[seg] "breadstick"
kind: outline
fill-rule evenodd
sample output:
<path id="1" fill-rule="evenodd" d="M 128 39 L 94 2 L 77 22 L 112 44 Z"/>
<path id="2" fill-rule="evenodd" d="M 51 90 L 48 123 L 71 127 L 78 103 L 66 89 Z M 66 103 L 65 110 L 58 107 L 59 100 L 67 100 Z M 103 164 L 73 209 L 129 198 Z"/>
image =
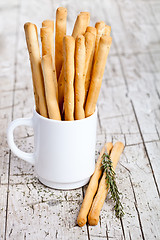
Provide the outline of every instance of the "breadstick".
<path id="1" fill-rule="evenodd" d="M 52 72 L 54 71 L 53 69 L 52 56 L 50 55 L 44 55 L 42 58 L 42 68 L 44 79 L 45 91 L 46 95 L 46 99 L 48 111 L 49 117 L 50 119 L 61 120 L 61 117 L 58 104 L 58 100 L 56 95 L 56 91 L 55 84 L 56 79 L 53 79 L 57 76 Z"/>
<path id="2" fill-rule="evenodd" d="M 86 54 L 85 69 L 84 73 L 85 83 L 85 96 L 84 103 L 85 103 L 89 87 L 91 75 L 92 65 L 94 53 L 95 47 L 95 35 L 89 32 L 86 32 L 84 36 L 85 36 L 85 40 Z"/>
<path id="3" fill-rule="evenodd" d="M 95 27 L 89 26 L 88 26 L 86 30 L 86 32 L 89 32 L 95 35 L 96 38 L 97 31 Z"/>
<path id="4" fill-rule="evenodd" d="M 88 94 L 85 109 L 85 116 L 87 117 L 93 114 L 95 110 L 96 105 L 98 98 L 101 86 L 103 75 L 107 58 L 110 48 L 112 40 L 112 38 L 107 36 L 102 36 L 100 39 L 99 45 L 96 56 L 94 60 L 94 63 L 93 67 L 91 80 Z"/>
<path id="5" fill-rule="evenodd" d="M 111 30 L 111 26 L 105 25 L 104 29 L 104 33 L 102 35 L 110 36 Z"/>
<path id="6" fill-rule="evenodd" d="M 63 63 L 62 67 L 58 81 L 58 98 L 59 106 L 61 114 L 62 116 L 63 112 L 63 108 L 64 96 L 64 65 Z"/>
<path id="7" fill-rule="evenodd" d="M 55 41 L 55 62 L 57 77 L 58 80 L 60 73 L 62 67 L 63 59 L 63 38 L 66 34 L 66 30 L 67 14 L 67 9 L 63 7 L 59 7 L 56 12 L 56 24 Z"/>
<path id="8" fill-rule="evenodd" d="M 98 182 L 102 174 L 102 168 L 101 170 L 102 162 L 102 156 L 105 151 L 109 154 L 113 146 L 113 144 L 111 143 L 106 143 L 102 149 L 98 158 L 95 168 L 95 170 L 91 178 L 87 189 L 85 195 L 80 211 L 77 220 L 77 222 L 80 227 L 84 226 L 87 221 L 87 216 L 89 211 L 92 204 L 92 203 L 94 196 L 95 195 L 98 188 Z"/>
<path id="9" fill-rule="evenodd" d="M 90 23 L 90 13 L 88 12 L 80 12 L 81 15 L 85 15 L 87 19 L 87 27 Z"/>
<path id="10" fill-rule="evenodd" d="M 47 55 L 47 54 L 52 56 L 54 62 L 54 38 L 53 33 L 54 35 L 53 28 L 49 27 L 43 27 L 40 29 L 40 33 L 42 45 L 42 56 Z"/>
<path id="11" fill-rule="evenodd" d="M 84 106 L 85 92 L 85 80 L 84 76 L 85 64 L 86 55 L 85 57 L 85 39 L 83 35 L 78 35 L 75 42 L 75 86 L 75 119 L 77 120 L 85 118 Z"/>
<path id="12" fill-rule="evenodd" d="M 42 58 L 45 55 L 51 55 L 52 57 L 53 71 L 54 77 L 54 81 L 56 92 L 57 100 L 58 98 L 58 87 L 56 73 L 55 68 L 54 51 L 54 32 L 53 27 L 54 25 L 53 21 L 50 21 L 51 24 L 52 22 L 52 27 L 43 27 L 40 29 L 40 33 L 42 45 Z M 45 22 L 41 23 L 44 24 L 44 23 Z"/>
<path id="13" fill-rule="evenodd" d="M 79 35 L 83 35 L 85 33 L 86 29 L 89 24 L 90 19 L 90 15 L 89 12 L 81 12 L 77 17 L 74 27 L 72 35 L 76 40 L 77 35 L 78 36 Z"/>
<path id="14" fill-rule="evenodd" d="M 63 40 L 64 64 L 64 108 L 65 120 L 70 121 L 74 120 L 74 61 L 75 43 L 75 39 L 71 36 L 65 36 Z"/>
<path id="15" fill-rule="evenodd" d="M 42 27 L 51 27 L 54 32 L 54 21 L 52 20 L 44 20 L 42 23 Z"/>
<path id="16" fill-rule="evenodd" d="M 96 56 L 96 55 L 98 48 L 100 38 L 104 33 L 106 30 L 104 21 L 99 21 L 101 22 L 97 22 L 95 25 L 95 27 L 97 31 L 96 37 L 95 48 L 95 52 L 94 56 Z"/>
<path id="17" fill-rule="evenodd" d="M 41 66 L 41 60 L 39 46 L 38 40 L 37 29 L 36 25 L 33 24 L 28 22 L 29 23 L 25 23 L 24 27 L 27 45 L 30 58 L 31 67 L 32 73 L 33 84 L 34 88 L 34 92 L 36 108 L 37 112 L 38 112 L 44 117 L 48 117 L 47 110 L 45 95 L 43 78 Z"/>
<path id="18" fill-rule="evenodd" d="M 74 36 L 75 40 L 78 35 L 83 35 L 85 32 L 90 20 L 90 14 L 87 12 L 83 12 L 81 13 L 80 13 L 77 17 L 74 27 L 72 35 L 73 38 Z M 63 110 L 64 93 L 64 69 L 63 64 L 61 70 L 60 75 L 58 81 L 58 89 L 59 103 L 61 114 Z"/>
<path id="19" fill-rule="evenodd" d="M 104 22 L 98 22 L 96 25 L 97 28 L 89 26 L 87 27 L 86 32 L 89 32 L 94 34 L 96 38 L 97 32 L 98 30 L 98 34 L 99 34 L 96 39 L 96 47 L 99 43 L 99 39 L 101 35 L 105 35 L 110 36 L 111 28 L 110 26 L 106 25 L 104 27 Z M 92 68 L 92 65 L 93 57 L 90 62 L 90 66 L 88 70 L 88 75 L 87 73 L 85 84 L 85 102 L 86 100 L 87 94 L 89 89 L 90 81 L 90 77 L 92 76 L 90 76 Z M 94 47 L 94 49 L 95 53 L 97 50 L 96 48 L 96 51 Z M 94 52 L 93 55 L 94 57 Z"/>
<path id="20" fill-rule="evenodd" d="M 104 172 L 99 184 L 98 190 L 96 195 L 92 204 L 92 206 L 89 213 L 88 218 L 89 225 L 97 225 L 99 220 L 100 211 L 101 211 L 103 205 L 108 193 L 109 188 L 106 187 L 106 173 Z M 113 166 L 114 171 L 119 160 L 121 154 L 124 148 L 124 147 L 123 143 L 119 142 L 117 142 L 114 146 L 111 152 L 110 157 L 112 161 L 113 165 Z"/>

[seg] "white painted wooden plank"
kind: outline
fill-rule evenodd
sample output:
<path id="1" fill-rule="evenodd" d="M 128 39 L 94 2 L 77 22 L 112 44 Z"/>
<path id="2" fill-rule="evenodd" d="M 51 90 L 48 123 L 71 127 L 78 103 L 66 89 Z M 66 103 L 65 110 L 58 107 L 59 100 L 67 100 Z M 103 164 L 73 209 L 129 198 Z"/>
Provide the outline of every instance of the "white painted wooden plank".
<path id="1" fill-rule="evenodd" d="M 159 205 L 157 204 L 159 200 L 159 198 L 156 187 L 154 183 L 152 172 L 150 168 L 146 154 L 142 144 L 137 145 L 139 146 L 131 146 L 126 148 L 125 151 L 125 155 L 127 159 L 127 163 L 126 161 L 125 166 L 126 167 L 130 170 L 131 174 L 131 180 L 132 182 L 135 195 L 137 206 L 139 213 L 143 231 L 145 239 L 150 239 L 151 235 L 153 240 L 154 239 L 159 239 L 160 237 L 159 210 Z"/>
<path id="2" fill-rule="evenodd" d="M 158 1 L 151 1 L 149 4 L 151 8 L 152 12 L 153 15 L 155 20 L 154 23 L 155 23 L 154 26 L 157 30 L 157 34 L 159 29 L 160 29 L 160 25 L 159 21 L 160 17 L 160 2 Z"/>
<path id="3" fill-rule="evenodd" d="M 142 239 L 142 234 L 139 221 L 138 216 L 135 205 L 135 200 L 133 192 L 130 181 L 130 177 L 132 176 L 132 160 L 130 165 L 127 157 L 126 156 L 126 151 L 131 147 L 129 146 L 130 147 L 125 147 L 124 152 L 121 157 L 118 165 L 116 170 L 117 178 L 117 182 L 120 192 L 121 190 L 122 196 L 122 201 L 124 209 L 125 214 L 122 219 L 122 222 L 124 230 L 125 235 L 125 239 Z M 130 158 L 132 157 L 130 154 Z M 112 204 L 113 206 L 113 201 Z"/>
<path id="4" fill-rule="evenodd" d="M 2 94 L 1 92 L 1 97 L 0 108 L 1 106 L 0 113 L 0 117 L 1 135 L 1 140 L 0 147 L 1 145 L 0 156 L 0 175 L 1 183 L 8 183 L 8 173 L 9 155 L 9 149 L 7 143 L 6 134 L 6 130 L 10 121 L 11 121 L 12 103 L 12 92 L 3 92 Z M 11 83 L 12 85 L 12 81 L 11 79 Z"/>
<path id="5" fill-rule="evenodd" d="M 139 129 L 138 129 L 134 114 L 133 114 L 131 106 L 130 101 L 125 95 L 125 91 L 124 87 L 118 87 L 116 88 L 106 88 L 106 97 L 104 94 L 104 97 L 100 99 L 99 104 L 100 119 L 102 127 L 106 133 L 106 135 L 123 135 L 125 139 L 127 145 L 129 144 L 133 144 L 140 143 L 141 141 L 141 137 L 139 133 Z M 102 86 L 102 92 L 103 90 L 103 84 Z M 121 91 L 121 95 L 119 94 Z"/>
<path id="6" fill-rule="evenodd" d="M 6 220 L 5 222 L 6 216 L 6 207 L 7 191 L 8 187 L 7 184 L 5 185 L 0 184 L 0 196 L 1 194 L 0 201 L 0 220 L 1 218 L 0 225 L 0 239 L 4 239 L 5 233 L 5 224 Z"/>
<path id="7" fill-rule="evenodd" d="M 153 170 L 156 180 L 157 183 L 160 190 L 160 175 L 159 171 L 160 161 L 160 141 L 158 141 L 156 142 L 146 143 L 146 148 L 149 155 Z"/>
<path id="8" fill-rule="evenodd" d="M 16 31 L 17 19 L 16 19 L 18 8 L 18 1 L 14 1 L 14 3 L 10 3 L 10 7 L 6 6 L 6 2 L 1 0 L 0 7 L 0 36 L 1 34 L 0 43 L 0 53 L 1 51 L 0 58 L 0 96 L 1 94 L 0 103 L 0 130 L 1 134 L 0 153 L 0 205 L 1 212 L 0 210 L 0 238 L 3 239 L 5 238 L 6 208 L 7 209 L 8 174 L 9 170 L 9 162 L 10 154 L 6 138 L 6 130 L 9 123 L 12 119 L 12 104 L 13 92 L 12 92 L 14 81 L 14 73 L 15 55 Z M 3 24 L 5 19 L 5 25 Z M 7 16 L 10 15 L 10 18 Z"/>
<path id="9" fill-rule="evenodd" d="M 10 239 L 21 239 L 26 235 L 26 239 L 38 239 L 41 237 L 43 240 L 46 236 L 46 239 L 66 239 L 70 238 L 77 239 L 79 236 L 79 239 L 87 239 L 87 233 L 85 227 L 79 228 L 76 223 L 77 212 L 79 207 L 79 204 L 82 199 L 81 189 L 76 190 L 72 191 L 60 191 L 52 189 L 45 187 L 39 183 L 32 183 L 28 184 L 21 184 L 10 186 L 9 211 L 8 220 L 7 239 L 10 233 Z"/>
<path id="10" fill-rule="evenodd" d="M 153 73 L 154 67 L 150 60 L 149 55 L 145 54 L 141 54 L 137 55 L 128 57 L 125 56 L 121 57 L 124 71 L 129 85 L 129 96 L 133 102 L 140 126 L 141 126 L 141 130 L 145 141 L 148 141 L 159 140 L 157 133 L 155 121 L 154 110 L 158 110 L 158 106 L 159 100 L 153 82 L 154 82 L 154 78 Z M 136 63 L 135 67 L 135 64 L 132 63 Z M 136 69 L 137 66 L 137 71 Z"/>
<path id="11" fill-rule="evenodd" d="M 102 4 L 106 6 L 104 9 L 106 16 L 111 23 L 113 31 L 112 32 L 116 46 L 117 44 L 118 53 L 126 53 L 143 52 L 147 52 L 148 50 L 152 51 L 159 50 L 159 39 L 157 39 L 157 34 L 155 29 L 153 28 L 152 23 L 153 19 L 152 15 L 152 11 L 148 8 L 147 4 L 146 4 L 141 1 L 137 2 L 138 1 L 130 2 L 130 3 L 123 1 L 108 1 L 102 0 Z M 145 15 L 146 13 L 146 17 L 143 16 L 143 11 Z M 149 25 L 147 21 L 151 21 Z M 151 43 L 154 42 L 154 45 Z"/>

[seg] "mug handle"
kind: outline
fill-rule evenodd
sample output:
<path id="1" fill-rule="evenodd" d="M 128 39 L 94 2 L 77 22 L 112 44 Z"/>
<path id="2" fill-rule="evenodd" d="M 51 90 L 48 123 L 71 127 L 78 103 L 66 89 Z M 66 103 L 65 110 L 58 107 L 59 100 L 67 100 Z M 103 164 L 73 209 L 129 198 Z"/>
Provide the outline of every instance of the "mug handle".
<path id="1" fill-rule="evenodd" d="M 15 128 L 22 125 L 29 126 L 33 128 L 33 118 L 20 118 L 11 122 L 8 127 L 7 132 L 7 138 L 8 144 L 13 153 L 20 158 L 28 162 L 33 165 L 35 165 L 35 154 L 33 153 L 27 153 L 19 149 L 16 145 L 14 141 L 14 138 L 13 133 Z"/>

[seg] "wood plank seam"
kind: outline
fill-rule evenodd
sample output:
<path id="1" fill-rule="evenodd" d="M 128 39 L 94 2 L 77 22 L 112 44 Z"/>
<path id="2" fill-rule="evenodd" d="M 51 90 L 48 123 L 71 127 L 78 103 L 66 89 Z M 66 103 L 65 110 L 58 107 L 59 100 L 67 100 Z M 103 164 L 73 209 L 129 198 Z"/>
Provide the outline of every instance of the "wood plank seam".
<path id="1" fill-rule="evenodd" d="M 160 193 L 156 179 L 153 169 L 151 161 L 147 150 L 145 142 L 143 136 L 139 122 L 137 117 L 133 102 L 132 101 L 131 99 L 130 101 L 133 109 L 134 115 L 135 113 L 135 118 L 139 129 L 142 141 L 146 155 L 149 163 L 149 167 L 150 166 L 153 178 L 156 188 L 156 189 L 158 193 L 159 199 L 160 197 Z"/>
<path id="2" fill-rule="evenodd" d="M 9 188 L 10 174 L 10 169 L 11 155 L 11 150 L 9 150 L 9 160 L 8 173 L 8 177 L 7 192 L 6 207 L 6 211 L 5 222 L 5 226 L 4 239 L 6 240 L 7 227 L 8 213 L 8 208 L 9 194 Z"/>
<path id="3" fill-rule="evenodd" d="M 106 225 L 106 236 L 107 240 L 109 240 L 108 229 L 107 223 Z"/>
<path id="4" fill-rule="evenodd" d="M 140 142 L 138 143 L 125 145 L 125 147 L 129 147 L 139 145 L 143 143 L 144 142 Z M 150 141 L 143 141 L 146 143 L 155 143 L 160 141 L 160 140 L 154 140 Z"/>
<path id="5" fill-rule="evenodd" d="M 132 189 L 134 197 L 135 202 L 134 206 L 135 204 L 135 208 L 137 212 L 139 223 L 142 236 L 143 240 L 145 240 L 143 229 L 141 220 L 140 215 L 138 208 L 136 196 L 133 185 L 130 175 L 129 176 L 129 177 Z"/>
<path id="6" fill-rule="evenodd" d="M 124 228 L 123 223 L 122 217 L 121 216 L 120 221 L 122 229 L 122 233 L 123 233 L 124 240 L 126 240 Z"/>
<path id="7" fill-rule="evenodd" d="M 90 240 L 89 228 L 88 221 L 87 219 L 86 226 L 87 230 L 87 234 L 88 240 Z M 84 187 L 82 187 L 82 192 L 83 200 L 85 195 Z"/>

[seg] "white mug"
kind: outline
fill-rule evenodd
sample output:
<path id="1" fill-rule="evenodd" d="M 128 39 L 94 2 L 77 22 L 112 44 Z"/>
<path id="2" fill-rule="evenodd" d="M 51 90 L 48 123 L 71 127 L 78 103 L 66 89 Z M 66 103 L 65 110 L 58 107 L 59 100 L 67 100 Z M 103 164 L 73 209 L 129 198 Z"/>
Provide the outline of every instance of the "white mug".
<path id="1" fill-rule="evenodd" d="M 41 116 L 34 109 L 32 118 L 23 118 L 17 119 L 10 123 L 7 133 L 8 144 L 11 149 L 15 155 L 24 160 L 34 165 L 36 172 L 41 183 L 52 188 L 59 189 L 74 189 L 83 186 L 88 182 L 91 175 L 93 174 L 95 166 L 95 155 L 96 133 L 97 111 L 91 116 L 81 120 L 69 121 L 61 121 L 49 119 Z M 14 141 L 13 132 L 15 128 L 22 125 L 31 126 L 34 130 L 34 153 L 27 153 L 22 151 L 15 145 Z"/>

